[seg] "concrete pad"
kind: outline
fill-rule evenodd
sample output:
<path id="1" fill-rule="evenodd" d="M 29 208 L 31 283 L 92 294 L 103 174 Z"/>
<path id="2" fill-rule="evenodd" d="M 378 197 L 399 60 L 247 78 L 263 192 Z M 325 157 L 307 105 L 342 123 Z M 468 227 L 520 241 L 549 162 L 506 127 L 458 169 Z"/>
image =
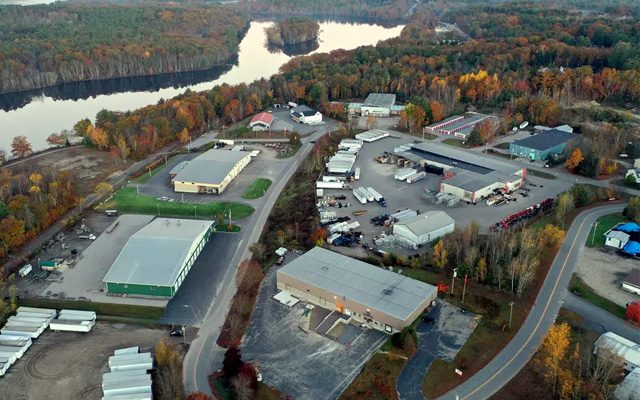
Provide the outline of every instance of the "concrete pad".
<path id="1" fill-rule="evenodd" d="M 40 295 L 50 297 L 55 295 L 59 298 L 85 299 L 98 302 L 143 305 L 162 307 L 166 304 L 166 300 L 141 298 L 107 296 L 105 286 L 102 280 L 132 234 L 136 232 L 155 218 L 155 216 L 127 214 L 121 216 L 117 219 L 118 225 L 110 232 L 103 232 L 81 255 L 78 261 L 74 266 L 63 271 L 61 280 L 51 283 Z"/>

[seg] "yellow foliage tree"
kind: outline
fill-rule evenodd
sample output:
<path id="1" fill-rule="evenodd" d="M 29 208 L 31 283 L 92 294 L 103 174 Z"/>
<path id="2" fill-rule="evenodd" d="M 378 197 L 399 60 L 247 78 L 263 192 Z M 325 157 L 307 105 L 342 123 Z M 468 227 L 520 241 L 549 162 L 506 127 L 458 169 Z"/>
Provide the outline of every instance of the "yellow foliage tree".
<path id="1" fill-rule="evenodd" d="M 577 168 L 584 159 L 584 157 L 580 148 L 575 148 L 577 149 L 574 149 L 571 155 L 567 160 L 565 164 L 567 168 L 570 172 L 573 172 L 575 168 Z"/>
<path id="2" fill-rule="evenodd" d="M 179 141 L 182 144 L 186 144 L 188 141 L 189 143 L 190 136 L 188 131 L 185 127 L 181 132 L 178 133 L 177 137 Z"/>
<path id="3" fill-rule="evenodd" d="M 536 355 L 534 360 L 536 368 L 547 384 L 551 386 L 554 393 L 555 393 L 559 376 L 564 366 L 564 361 L 569 349 L 570 341 L 570 333 L 571 329 L 569 325 L 565 323 L 552 325 L 541 347 Z"/>
<path id="4" fill-rule="evenodd" d="M 443 241 L 441 238 L 434 247 L 433 264 L 438 270 L 442 270 L 446 266 L 448 259 L 448 255 Z"/>

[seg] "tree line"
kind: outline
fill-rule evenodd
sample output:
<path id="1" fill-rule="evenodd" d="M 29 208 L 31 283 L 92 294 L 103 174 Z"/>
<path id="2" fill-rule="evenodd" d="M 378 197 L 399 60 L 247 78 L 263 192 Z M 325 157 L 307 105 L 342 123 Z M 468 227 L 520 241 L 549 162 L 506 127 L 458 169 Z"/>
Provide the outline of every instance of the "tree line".
<path id="1" fill-rule="evenodd" d="M 248 16 L 236 9 L 218 6 L 127 4 L 79 4 L 60 2 L 52 4 L 25 7 L 19 6 L 0 6 L 0 93 L 20 91 L 68 82 L 208 69 L 227 62 L 236 55 L 239 43 L 248 25 Z"/>

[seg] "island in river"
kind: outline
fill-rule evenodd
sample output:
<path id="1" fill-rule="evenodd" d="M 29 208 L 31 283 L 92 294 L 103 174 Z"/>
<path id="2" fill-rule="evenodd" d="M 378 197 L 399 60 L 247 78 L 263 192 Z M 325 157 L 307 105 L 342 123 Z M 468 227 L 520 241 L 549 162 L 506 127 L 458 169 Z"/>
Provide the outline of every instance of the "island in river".
<path id="1" fill-rule="evenodd" d="M 265 29 L 267 38 L 267 42 L 270 47 L 283 48 L 289 46 L 293 46 L 311 42 L 317 42 L 319 32 L 320 28 L 318 23 L 312 20 L 303 18 L 292 18 L 280 21 Z"/>

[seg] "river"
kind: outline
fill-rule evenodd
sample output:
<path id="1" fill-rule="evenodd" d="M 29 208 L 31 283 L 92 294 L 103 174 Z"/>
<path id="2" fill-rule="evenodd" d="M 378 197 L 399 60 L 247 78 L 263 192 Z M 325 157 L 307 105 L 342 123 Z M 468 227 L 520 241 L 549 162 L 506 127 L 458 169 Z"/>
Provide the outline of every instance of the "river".
<path id="1" fill-rule="evenodd" d="M 188 88 L 195 91 L 207 90 L 216 85 L 225 83 L 229 84 L 248 83 L 261 78 L 267 78 L 276 73 L 282 65 L 292 58 L 281 52 L 269 52 L 265 46 L 266 37 L 263 29 L 273 23 L 253 21 L 240 44 L 237 63 L 232 66 L 202 73 L 188 73 L 156 78 L 152 77 L 122 79 L 66 85 L 32 92 L 26 97 L 22 94 L 0 96 L 0 104 L 15 103 L 17 97 L 22 101 L 15 110 L 0 111 L 0 147 L 9 153 L 11 140 L 18 135 L 26 135 L 35 151 L 47 148 L 46 138 L 52 133 L 72 128 L 76 122 L 86 117 L 93 120 L 97 112 L 103 109 L 126 111 L 155 103 L 159 100 L 174 97 Z M 374 45 L 379 41 L 398 36 L 404 26 L 400 25 L 389 28 L 374 24 L 334 22 L 320 22 L 319 48 L 311 53 L 326 52 L 338 49 L 351 49 L 365 45 Z"/>

